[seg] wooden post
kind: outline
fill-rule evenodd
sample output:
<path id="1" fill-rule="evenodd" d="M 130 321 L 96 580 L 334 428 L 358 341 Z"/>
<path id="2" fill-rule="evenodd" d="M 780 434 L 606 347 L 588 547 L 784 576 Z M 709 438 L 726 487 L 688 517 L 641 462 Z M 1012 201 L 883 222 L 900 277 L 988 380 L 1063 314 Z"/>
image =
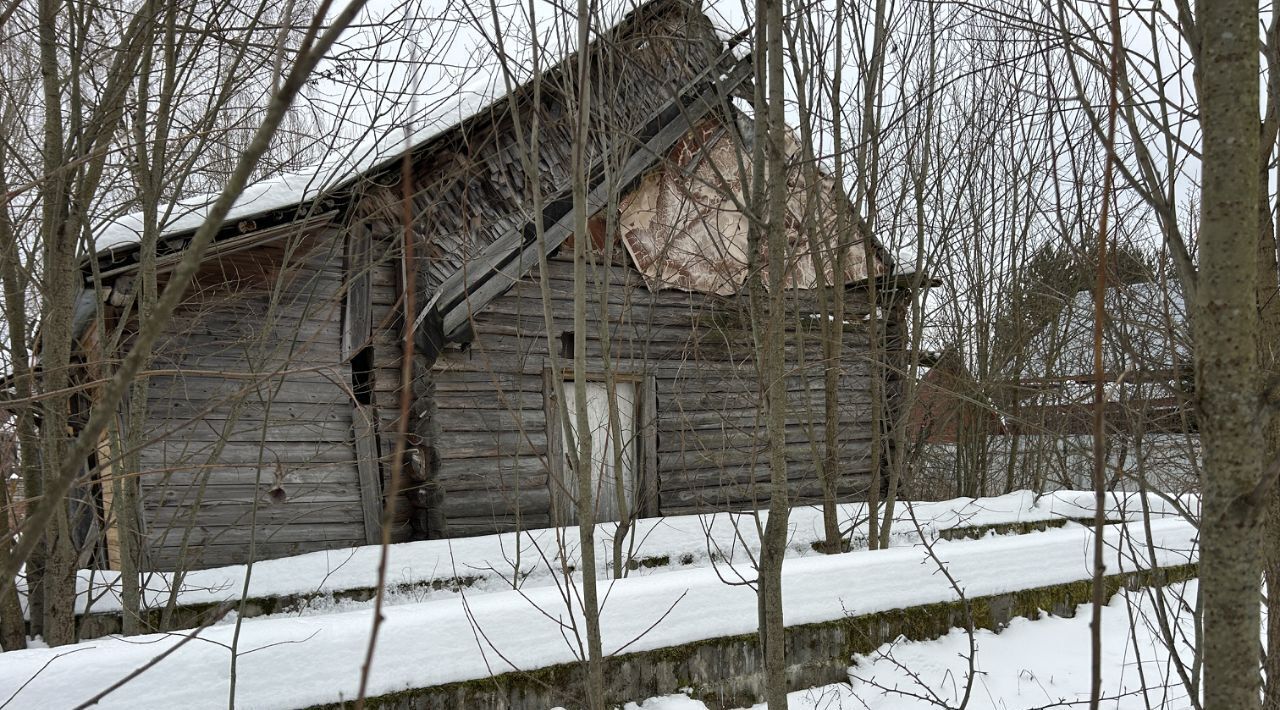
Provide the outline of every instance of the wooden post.
<path id="1" fill-rule="evenodd" d="M 377 544 L 380 540 L 380 524 L 382 500 L 382 491 L 375 423 L 371 407 L 366 407 L 357 402 L 353 409 L 353 429 L 359 479 L 362 512 L 366 542 L 370 544 Z"/>
<path id="2" fill-rule="evenodd" d="M 551 525 L 556 526 L 568 525 L 576 521 L 572 490 L 566 479 L 567 466 L 566 465 L 561 414 L 561 375 L 547 364 L 543 372 L 545 421 L 546 420 L 548 484 L 550 491 L 550 501 Z"/>
<path id="3" fill-rule="evenodd" d="M 639 445 L 640 460 L 638 493 L 641 501 L 636 507 L 636 515 L 642 517 L 653 517 L 660 513 L 657 442 L 658 421 L 656 392 L 657 386 L 656 377 L 652 372 L 643 377 L 638 398 L 637 434 L 640 438 Z"/>
<path id="4" fill-rule="evenodd" d="M 366 543 L 375 544 L 380 541 L 380 524 L 382 504 L 382 490 L 377 441 L 376 414 L 373 405 L 359 401 L 362 390 L 372 395 L 371 383 L 366 379 L 370 376 L 371 358 L 360 358 L 356 356 L 370 346 L 372 311 L 370 264 L 371 239 L 367 224 L 356 222 L 347 231 L 346 279 L 347 284 L 342 342 L 342 357 L 351 367 L 353 393 L 357 396 L 352 402 L 352 421 L 354 445 L 359 479 L 362 513 Z"/>

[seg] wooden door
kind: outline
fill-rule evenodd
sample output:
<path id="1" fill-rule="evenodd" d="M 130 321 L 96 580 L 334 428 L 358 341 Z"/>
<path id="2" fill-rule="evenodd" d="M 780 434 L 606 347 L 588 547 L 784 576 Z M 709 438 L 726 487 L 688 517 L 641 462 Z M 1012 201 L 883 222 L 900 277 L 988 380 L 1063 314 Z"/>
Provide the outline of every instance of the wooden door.
<path id="1" fill-rule="evenodd" d="M 610 392 L 605 382 L 593 381 L 586 383 L 586 415 L 592 442 L 590 471 L 596 522 L 617 521 L 621 516 L 619 505 L 624 505 L 629 514 L 634 512 L 636 491 L 635 418 L 636 387 L 633 381 L 615 381 L 612 397 L 616 405 L 618 426 L 616 432 L 610 426 Z M 578 480 L 573 464 L 578 445 L 576 430 L 577 413 L 574 383 L 570 380 L 562 382 L 562 391 L 568 414 L 568 425 L 564 428 L 566 489 L 576 495 Z"/>

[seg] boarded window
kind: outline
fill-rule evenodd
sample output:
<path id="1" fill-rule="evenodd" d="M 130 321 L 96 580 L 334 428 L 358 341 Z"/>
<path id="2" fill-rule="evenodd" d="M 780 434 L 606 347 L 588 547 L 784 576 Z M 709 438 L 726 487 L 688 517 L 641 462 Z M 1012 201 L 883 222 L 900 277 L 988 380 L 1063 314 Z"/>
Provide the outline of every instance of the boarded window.
<path id="1" fill-rule="evenodd" d="M 622 504 L 629 515 L 635 511 L 636 481 L 636 385 L 629 381 L 615 381 L 612 398 L 616 405 L 617 429 L 610 426 L 610 393 L 606 382 L 586 382 L 586 415 L 592 443 L 590 471 L 596 520 L 600 522 L 620 520 Z M 574 464 L 578 443 L 576 432 L 577 420 L 576 394 L 573 380 L 560 383 L 568 414 L 568 426 L 564 427 L 565 473 L 565 490 L 576 495 L 578 479 Z M 569 514 L 573 515 L 574 507 L 570 506 Z"/>

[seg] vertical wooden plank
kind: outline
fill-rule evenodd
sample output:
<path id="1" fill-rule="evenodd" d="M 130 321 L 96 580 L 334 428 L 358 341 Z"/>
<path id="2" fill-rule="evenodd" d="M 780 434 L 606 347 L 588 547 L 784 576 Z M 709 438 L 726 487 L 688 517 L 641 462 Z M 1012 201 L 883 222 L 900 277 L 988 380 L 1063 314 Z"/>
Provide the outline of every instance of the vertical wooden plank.
<path id="1" fill-rule="evenodd" d="M 554 527 L 572 524 L 576 519 L 572 498 L 566 487 L 566 466 L 560 406 L 561 378 L 558 373 L 547 367 L 543 371 L 544 408 L 546 425 L 548 468 L 548 485 L 550 489 L 550 503 L 551 523 Z"/>
<path id="2" fill-rule="evenodd" d="M 100 437 L 97 452 L 99 464 L 98 477 L 101 487 L 105 532 L 106 559 L 101 562 L 104 569 L 115 570 L 120 569 L 120 532 L 112 479 L 117 475 L 113 461 L 109 432 L 105 431 Z"/>
<path id="3" fill-rule="evenodd" d="M 402 342 L 403 304 L 399 298 L 403 290 L 400 248 L 395 228 L 385 222 L 374 220 L 362 226 L 368 230 L 370 247 L 368 260 L 371 300 L 371 330 L 375 339 L 372 357 L 374 400 L 375 427 L 382 457 L 379 464 L 383 496 L 390 496 L 390 459 L 394 451 L 398 432 L 398 388 Z M 412 510 L 406 498 L 398 498 L 392 533 L 395 542 L 412 539 L 413 528 L 410 522 Z"/>
<path id="4" fill-rule="evenodd" d="M 640 443 L 639 490 L 641 501 L 637 509 L 640 516 L 653 517 L 660 514 L 659 497 L 659 482 L 657 444 L 658 418 L 657 413 L 657 384 L 656 377 L 652 372 L 643 377 L 639 398 L 639 424 L 637 432 L 641 439 Z"/>
<path id="5" fill-rule="evenodd" d="M 362 515 L 366 542 L 373 545 L 380 541 L 382 491 L 378 460 L 377 443 L 373 412 L 369 408 L 356 403 L 353 412 L 353 420 L 354 438 L 360 487 Z"/>
<path id="6" fill-rule="evenodd" d="M 368 340 L 371 331 L 372 315 L 372 304 L 370 262 L 371 241 L 369 228 L 361 223 L 354 223 L 347 232 L 347 246 L 346 265 L 347 289 L 345 314 L 342 338 L 342 355 L 348 360 L 356 354 Z"/>
<path id="7" fill-rule="evenodd" d="M 353 386 L 357 386 L 357 373 L 360 378 L 373 377 L 371 372 L 355 373 L 355 367 L 372 368 L 372 361 L 352 360 L 369 342 L 372 326 L 372 282 L 370 269 L 371 236 L 368 225 L 356 221 L 347 231 L 346 256 L 346 270 L 347 287 L 342 337 L 342 353 L 344 360 L 350 362 L 353 370 Z M 365 539 L 369 545 L 381 541 L 382 486 L 377 443 L 376 413 L 374 408 L 359 401 L 353 401 L 352 427 L 359 483 L 362 517 Z M 368 389 L 367 395 L 372 397 L 372 383 L 362 380 Z"/>

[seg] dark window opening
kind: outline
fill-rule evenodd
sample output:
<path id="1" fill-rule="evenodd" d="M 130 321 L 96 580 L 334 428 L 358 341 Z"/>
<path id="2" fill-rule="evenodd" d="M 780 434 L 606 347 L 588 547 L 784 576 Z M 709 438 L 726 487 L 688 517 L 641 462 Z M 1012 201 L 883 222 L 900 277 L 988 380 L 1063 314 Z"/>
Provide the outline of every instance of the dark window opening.
<path id="1" fill-rule="evenodd" d="M 353 391 L 357 402 L 363 405 L 369 405 L 373 403 L 373 346 L 366 346 L 358 351 L 352 358 L 351 362 Z"/>
<path id="2" fill-rule="evenodd" d="M 559 338 L 561 346 L 560 356 L 566 358 L 572 358 L 574 353 L 575 339 L 574 331 L 565 331 L 560 334 Z"/>

